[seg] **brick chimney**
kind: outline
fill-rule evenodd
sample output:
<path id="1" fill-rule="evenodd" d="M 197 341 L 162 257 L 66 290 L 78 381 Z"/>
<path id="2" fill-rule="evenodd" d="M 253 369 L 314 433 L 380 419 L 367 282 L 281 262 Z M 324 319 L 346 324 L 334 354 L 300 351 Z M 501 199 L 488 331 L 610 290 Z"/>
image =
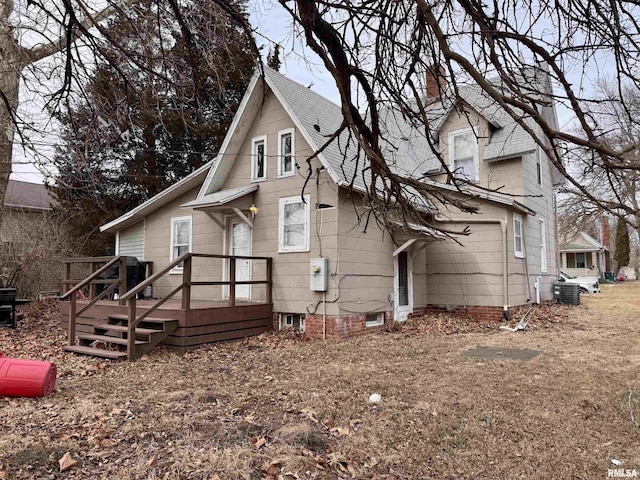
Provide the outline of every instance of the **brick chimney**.
<path id="1" fill-rule="evenodd" d="M 436 99 L 441 99 L 446 91 L 447 82 L 446 81 L 446 70 L 440 65 L 436 64 L 427 68 L 426 77 L 426 99 L 428 103 Z"/>
<path id="2" fill-rule="evenodd" d="M 606 248 L 610 248 L 610 229 L 608 217 L 603 215 L 601 220 L 602 232 L 601 230 L 602 236 L 602 243 Z"/>

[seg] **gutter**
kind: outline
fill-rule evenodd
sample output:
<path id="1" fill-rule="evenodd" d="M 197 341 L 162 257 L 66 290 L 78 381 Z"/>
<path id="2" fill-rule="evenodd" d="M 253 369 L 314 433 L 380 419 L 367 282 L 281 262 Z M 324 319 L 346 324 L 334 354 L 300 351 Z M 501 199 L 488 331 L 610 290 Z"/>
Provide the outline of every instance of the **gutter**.
<path id="1" fill-rule="evenodd" d="M 445 218 L 435 215 L 435 220 L 442 223 L 476 224 L 499 224 L 502 232 L 502 241 L 503 287 L 503 315 L 506 321 L 510 320 L 508 294 L 508 263 L 507 240 L 507 230 L 508 214 L 505 212 L 505 219 L 500 219 L 496 218 L 476 219 L 452 218 Z"/>
<path id="2" fill-rule="evenodd" d="M 22 205 L 6 203 L 3 205 L 6 207 L 19 209 L 30 210 L 47 211 L 51 211 L 54 210 L 50 207 L 42 207 L 26 205 Z"/>

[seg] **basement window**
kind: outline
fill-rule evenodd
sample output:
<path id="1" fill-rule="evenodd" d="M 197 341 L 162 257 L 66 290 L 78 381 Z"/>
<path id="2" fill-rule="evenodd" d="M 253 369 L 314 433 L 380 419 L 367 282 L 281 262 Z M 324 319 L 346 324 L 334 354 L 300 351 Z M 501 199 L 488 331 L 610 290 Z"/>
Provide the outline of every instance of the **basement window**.
<path id="1" fill-rule="evenodd" d="M 384 312 L 379 312 L 375 313 L 372 313 L 366 314 L 365 321 L 365 326 L 368 327 L 373 327 L 380 326 L 384 325 Z"/>
<path id="2" fill-rule="evenodd" d="M 280 315 L 280 324 L 279 326 L 280 330 L 293 329 L 301 332 L 305 332 L 305 315 L 303 314 L 284 313 Z"/>

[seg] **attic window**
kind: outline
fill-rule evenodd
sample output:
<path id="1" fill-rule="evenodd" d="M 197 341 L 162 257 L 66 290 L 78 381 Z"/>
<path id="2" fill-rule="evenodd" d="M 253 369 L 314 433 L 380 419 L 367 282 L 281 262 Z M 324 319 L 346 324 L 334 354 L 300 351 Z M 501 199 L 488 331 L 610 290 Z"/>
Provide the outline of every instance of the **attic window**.
<path id="1" fill-rule="evenodd" d="M 252 138 L 251 159 L 251 177 L 252 181 L 266 180 L 267 176 L 267 140 L 266 136 Z"/>
<path id="2" fill-rule="evenodd" d="M 473 128 L 467 128 L 467 129 L 456 131 L 449 134 L 449 161 L 455 177 L 474 182 L 478 181 L 479 177 L 478 145 L 477 136 Z"/>
<path id="3" fill-rule="evenodd" d="M 290 176 L 294 174 L 295 159 L 294 154 L 295 146 L 294 129 L 292 128 L 278 132 L 278 177 Z"/>

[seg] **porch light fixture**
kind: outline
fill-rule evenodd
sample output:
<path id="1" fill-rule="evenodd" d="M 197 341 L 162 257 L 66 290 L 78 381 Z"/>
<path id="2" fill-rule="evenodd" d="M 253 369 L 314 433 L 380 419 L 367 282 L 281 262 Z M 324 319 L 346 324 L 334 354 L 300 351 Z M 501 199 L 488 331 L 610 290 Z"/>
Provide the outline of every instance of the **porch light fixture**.
<path id="1" fill-rule="evenodd" d="M 259 210 L 255 205 L 255 204 L 251 203 L 253 204 L 249 207 L 249 211 L 251 212 L 253 218 L 254 217 L 257 215 L 257 214 Z"/>

